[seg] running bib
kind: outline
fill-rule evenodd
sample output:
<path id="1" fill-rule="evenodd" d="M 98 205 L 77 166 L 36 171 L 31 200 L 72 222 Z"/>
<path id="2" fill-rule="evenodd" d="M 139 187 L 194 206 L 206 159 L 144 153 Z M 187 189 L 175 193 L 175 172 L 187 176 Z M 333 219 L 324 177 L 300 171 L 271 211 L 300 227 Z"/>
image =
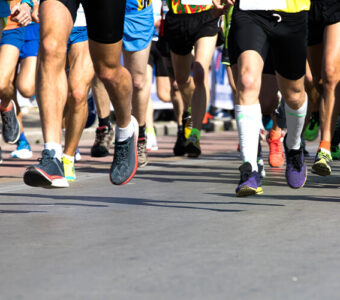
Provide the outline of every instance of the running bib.
<path id="1" fill-rule="evenodd" d="M 283 10 L 287 9 L 287 5 L 286 0 L 240 0 L 240 4 L 239 6 L 241 10 Z"/>
<path id="2" fill-rule="evenodd" d="M 181 0 L 181 4 L 184 5 L 212 5 L 212 0 Z"/>

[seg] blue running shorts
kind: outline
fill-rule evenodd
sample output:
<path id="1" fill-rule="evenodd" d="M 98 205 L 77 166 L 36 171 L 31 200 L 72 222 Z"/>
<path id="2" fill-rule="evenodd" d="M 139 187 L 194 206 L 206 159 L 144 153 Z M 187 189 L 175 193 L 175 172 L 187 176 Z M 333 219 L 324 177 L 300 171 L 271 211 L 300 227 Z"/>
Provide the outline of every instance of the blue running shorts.
<path id="1" fill-rule="evenodd" d="M 153 9 L 151 4 L 150 6 L 140 11 L 132 12 L 134 13 L 129 12 L 125 14 L 124 28 L 123 41 L 123 48 L 127 51 L 133 52 L 143 50 L 148 46 L 152 39 L 154 32 L 154 22 Z"/>
<path id="2" fill-rule="evenodd" d="M 88 40 L 87 26 L 80 26 L 78 27 L 74 27 L 70 35 L 67 46 L 67 50 L 69 50 L 72 45 L 78 43 L 83 42 Z"/>
<path id="3" fill-rule="evenodd" d="M 2 33 L 1 41 L 0 42 L 0 46 L 7 44 L 8 45 L 12 45 L 19 49 L 19 51 L 21 50 L 23 43 L 24 45 L 25 33 L 25 27 L 19 27 L 21 28 L 17 28 L 8 30 L 4 30 Z"/>
<path id="4" fill-rule="evenodd" d="M 28 57 L 37 56 L 40 42 L 39 31 L 39 24 L 37 23 L 32 23 L 26 27 L 25 30 L 25 36 L 24 43 L 21 48 L 20 53 L 20 59 L 23 59 Z"/>

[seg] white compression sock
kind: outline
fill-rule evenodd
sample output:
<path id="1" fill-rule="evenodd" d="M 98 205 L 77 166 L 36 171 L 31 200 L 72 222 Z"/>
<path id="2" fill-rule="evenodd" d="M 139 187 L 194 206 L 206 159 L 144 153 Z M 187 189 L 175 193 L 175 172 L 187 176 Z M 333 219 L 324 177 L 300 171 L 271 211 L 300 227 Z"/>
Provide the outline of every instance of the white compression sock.
<path id="1" fill-rule="evenodd" d="M 292 149 L 296 150 L 300 149 L 301 145 L 301 136 L 303 128 L 305 121 L 306 113 L 307 115 L 308 99 L 307 95 L 306 93 L 306 98 L 304 104 L 297 110 L 295 110 L 291 108 L 285 102 L 285 109 L 287 125 L 287 132 L 286 145 L 288 149 Z"/>
<path id="2" fill-rule="evenodd" d="M 66 158 L 67 158 L 67 159 L 73 163 L 74 163 L 75 159 L 75 157 L 73 156 L 66 155 L 65 153 L 61 156 Z"/>
<path id="3" fill-rule="evenodd" d="M 44 149 L 50 150 L 54 150 L 55 152 L 55 157 L 60 161 L 61 161 L 62 151 L 62 146 L 60 144 L 56 143 L 45 143 L 44 145 Z"/>
<path id="4" fill-rule="evenodd" d="M 235 114 L 238 128 L 239 140 L 241 152 L 241 157 L 244 162 L 249 162 L 252 166 L 252 171 L 258 171 L 257 160 L 258 145 L 259 139 L 259 135 L 261 123 L 261 118 L 262 116 L 260 104 L 253 105 L 235 105 Z"/>
<path id="5" fill-rule="evenodd" d="M 134 134 L 135 130 L 132 118 L 129 124 L 126 128 L 121 128 L 117 126 L 116 127 L 116 139 L 118 142 L 122 142 L 126 140 L 132 136 Z"/>

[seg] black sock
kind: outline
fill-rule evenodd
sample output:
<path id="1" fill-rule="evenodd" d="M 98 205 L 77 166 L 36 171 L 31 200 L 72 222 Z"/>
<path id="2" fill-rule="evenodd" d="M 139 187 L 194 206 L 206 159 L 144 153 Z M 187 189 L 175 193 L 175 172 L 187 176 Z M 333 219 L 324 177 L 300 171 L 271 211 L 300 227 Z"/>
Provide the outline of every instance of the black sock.
<path id="1" fill-rule="evenodd" d="M 99 122 L 99 127 L 105 126 L 109 126 L 107 127 L 111 128 L 110 115 L 104 118 L 99 118 L 98 116 Z"/>
<path id="2" fill-rule="evenodd" d="M 138 137 L 139 139 L 144 138 L 146 137 L 145 130 L 145 125 L 141 126 L 139 126 L 139 136 Z"/>

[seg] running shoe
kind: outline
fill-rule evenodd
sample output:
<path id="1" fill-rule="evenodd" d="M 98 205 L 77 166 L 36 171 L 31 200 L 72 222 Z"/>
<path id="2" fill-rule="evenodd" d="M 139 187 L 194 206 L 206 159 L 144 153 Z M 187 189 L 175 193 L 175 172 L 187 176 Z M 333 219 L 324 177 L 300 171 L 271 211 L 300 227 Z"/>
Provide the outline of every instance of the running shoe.
<path id="1" fill-rule="evenodd" d="M 327 176 L 331 174 L 331 166 L 332 158 L 331 154 L 323 149 L 321 149 L 317 152 L 314 163 L 312 167 L 313 173 L 315 173 L 321 176 Z"/>
<path id="2" fill-rule="evenodd" d="M 33 165 L 27 168 L 24 174 L 24 180 L 25 184 L 35 187 L 52 188 L 70 187 L 64 175 L 64 171 L 62 163 L 58 159 L 54 157 L 56 151 L 44 149 L 42 153 L 42 157 L 38 165 Z"/>
<path id="3" fill-rule="evenodd" d="M 11 144 L 15 144 L 18 140 L 20 136 L 20 124 L 17 118 L 16 111 L 16 106 L 13 100 L 11 100 L 12 108 L 10 111 L 1 111 L 2 123 L 2 132 L 3 138 L 5 142 Z"/>
<path id="4" fill-rule="evenodd" d="M 186 142 L 185 138 L 184 133 L 183 131 L 179 131 L 178 133 L 177 131 L 177 139 L 174 147 L 173 150 L 175 156 L 182 156 L 186 154 L 185 144 Z"/>
<path id="5" fill-rule="evenodd" d="M 79 151 L 79 150 L 78 146 L 76 149 L 75 156 L 75 162 L 77 162 L 81 160 L 82 158 L 82 157 Z"/>
<path id="6" fill-rule="evenodd" d="M 319 116 L 319 112 L 313 112 L 311 116 L 308 124 L 304 132 L 304 136 L 305 140 L 310 141 L 314 141 L 318 136 L 320 123 Z"/>
<path id="7" fill-rule="evenodd" d="M 152 130 L 146 130 L 146 150 L 149 152 L 153 151 L 157 151 L 158 149 L 157 140 L 154 128 L 150 129 Z"/>
<path id="8" fill-rule="evenodd" d="M 331 146 L 331 155 L 333 160 L 339 160 L 340 158 L 340 150 L 339 146 Z"/>
<path id="9" fill-rule="evenodd" d="M 269 165 L 272 167 L 281 167 L 284 163 L 284 155 L 281 141 L 281 137 L 280 137 L 276 139 L 272 139 L 270 138 L 270 134 L 267 135 L 267 140 L 269 147 L 269 158 L 268 156 Z"/>
<path id="10" fill-rule="evenodd" d="M 286 170 L 285 174 L 287 182 L 290 187 L 295 189 L 303 187 L 307 179 L 307 169 L 304 160 L 303 148 L 301 147 L 297 150 L 292 149 L 290 150 L 286 147 L 285 142 L 286 138 L 285 136 L 284 145 L 286 157 Z"/>
<path id="11" fill-rule="evenodd" d="M 62 161 L 64 169 L 65 179 L 66 177 L 67 181 L 75 181 L 76 177 L 74 163 L 72 161 L 65 157 L 62 157 Z"/>
<path id="12" fill-rule="evenodd" d="M 266 174 L 264 167 L 264 162 L 262 158 L 258 157 L 257 161 L 258 169 L 258 173 L 259 173 L 261 178 L 265 178 Z"/>
<path id="13" fill-rule="evenodd" d="M 148 161 L 147 154 L 146 143 L 146 139 L 144 138 L 139 138 L 137 143 L 138 161 L 138 167 L 144 167 L 147 165 Z"/>
<path id="14" fill-rule="evenodd" d="M 188 157 L 195 158 L 199 157 L 200 153 L 201 155 L 200 143 L 200 139 L 199 134 L 196 133 L 192 131 L 189 137 L 186 142 L 185 149 L 185 150 L 188 155 Z"/>
<path id="15" fill-rule="evenodd" d="M 18 143 L 16 150 L 15 149 L 12 153 L 11 151 L 11 156 L 14 158 L 24 159 L 28 159 L 32 157 L 33 155 L 29 143 L 25 140 L 19 140 Z"/>
<path id="16" fill-rule="evenodd" d="M 242 197 L 259 194 L 263 194 L 263 190 L 261 186 L 261 182 L 260 175 L 257 171 L 252 171 L 252 167 L 250 163 L 246 162 L 239 167 L 240 173 L 240 179 L 238 187 L 236 189 L 236 196 L 238 197 Z"/>
<path id="17" fill-rule="evenodd" d="M 115 147 L 114 158 L 111 166 L 110 173 L 110 179 L 113 184 L 118 185 L 122 185 L 128 183 L 132 179 L 136 172 L 138 166 L 137 147 L 137 141 L 139 130 L 138 123 L 134 117 L 131 117 L 135 131 L 133 135 L 125 141 L 121 142 L 115 141 Z"/>
<path id="18" fill-rule="evenodd" d="M 184 127 L 184 136 L 186 140 L 189 138 L 192 128 L 192 118 L 190 114 L 187 118 L 185 118 L 183 123 Z"/>
<path id="19" fill-rule="evenodd" d="M 96 136 L 95 141 L 91 149 L 91 156 L 94 157 L 104 157 L 108 155 L 109 155 L 109 150 L 113 140 L 114 136 L 114 131 L 111 127 L 105 126 L 100 126 L 102 127 L 97 127 L 96 132 Z"/>

